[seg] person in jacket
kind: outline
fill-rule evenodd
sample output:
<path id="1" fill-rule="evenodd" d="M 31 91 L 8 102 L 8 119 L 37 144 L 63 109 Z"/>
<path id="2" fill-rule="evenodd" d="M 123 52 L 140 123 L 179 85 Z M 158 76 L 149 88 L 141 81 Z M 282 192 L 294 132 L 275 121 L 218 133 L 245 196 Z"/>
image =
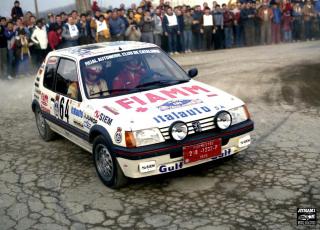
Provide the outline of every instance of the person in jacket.
<path id="1" fill-rule="evenodd" d="M 154 43 L 160 47 L 161 47 L 162 43 L 163 28 L 162 27 L 161 9 L 159 8 L 157 8 L 153 17 L 154 25 L 153 35 L 154 37 Z"/>
<path id="2" fill-rule="evenodd" d="M 84 13 L 80 15 L 80 19 L 77 25 L 79 32 L 79 45 L 83 45 L 92 43 L 92 39 L 93 40 L 91 35 L 90 20 L 87 20 L 87 14 L 84 14 Z"/>
<path id="3" fill-rule="evenodd" d="M 62 42 L 62 38 L 61 34 L 62 32 L 62 28 L 57 25 L 52 25 L 49 30 L 48 37 L 48 39 L 49 47 L 51 51 L 56 50 L 60 48 Z"/>
<path id="4" fill-rule="evenodd" d="M 25 31 L 23 30 L 19 30 L 18 35 L 19 36 L 16 36 L 15 44 L 16 50 L 15 48 L 16 54 L 16 58 L 17 70 L 16 75 L 22 75 L 30 72 L 30 64 L 31 56 L 29 48 L 29 40 Z"/>
<path id="5" fill-rule="evenodd" d="M 7 21 L 5 17 L 1 17 L 0 20 L 0 80 L 2 77 L 7 75 L 7 52 L 7 39 L 5 35 L 6 25 L 7 27 Z"/>
<path id="6" fill-rule="evenodd" d="M 312 5 L 311 0 L 307 0 L 303 8 L 303 16 L 305 32 L 305 36 L 306 40 L 313 40 L 313 33 L 312 28 L 313 20 L 316 15 L 314 10 L 314 6 Z"/>
<path id="7" fill-rule="evenodd" d="M 136 23 L 132 22 L 134 23 L 129 24 L 129 26 L 126 31 L 125 34 L 125 36 L 126 40 L 131 41 L 140 41 L 141 39 L 141 33 L 140 29 L 136 24 Z"/>
<path id="8" fill-rule="evenodd" d="M 198 51 L 202 50 L 201 26 L 201 22 L 202 16 L 201 8 L 198 4 L 195 8 L 194 12 L 192 15 L 193 19 L 192 26 L 193 39 L 194 45 L 194 49 Z"/>
<path id="9" fill-rule="evenodd" d="M 244 30 L 244 32 L 245 42 L 247 46 L 251 46 L 254 45 L 255 35 L 255 24 L 254 20 L 255 16 L 255 11 L 256 10 L 252 9 L 251 2 L 247 2 L 244 8 L 242 9 L 241 10 L 240 14 L 241 20 Z"/>
<path id="10" fill-rule="evenodd" d="M 288 11 L 285 11 L 282 17 L 282 22 L 283 38 L 284 42 L 291 42 L 292 40 L 292 18 L 290 10 L 286 10 Z"/>
<path id="11" fill-rule="evenodd" d="M 185 48 L 184 43 L 185 45 L 183 34 L 184 28 L 184 24 L 183 15 L 181 10 L 178 6 L 175 10 L 175 13 L 177 18 L 179 30 L 180 32 L 177 37 L 178 42 L 177 47 L 177 51 L 180 52 L 185 52 Z"/>
<path id="12" fill-rule="evenodd" d="M 212 48 L 212 36 L 214 32 L 215 34 L 214 24 L 214 20 L 213 16 L 210 11 L 210 8 L 208 7 L 207 6 L 204 10 L 203 19 L 202 17 L 201 24 L 202 28 L 201 29 L 201 33 L 203 33 L 204 43 L 204 48 L 207 50 L 211 50 Z"/>
<path id="13" fill-rule="evenodd" d="M 186 10 L 183 16 L 184 16 L 184 31 L 183 31 L 185 46 L 185 50 L 188 54 L 188 52 L 192 52 L 193 42 L 192 26 L 193 20 L 190 10 Z"/>
<path id="14" fill-rule="evenodd" d="M 21 6 L 20 8 L 20 3 L 19 1 L 16 1 L 15 0 L 14 5 L 11 11 L 11 16 L 14 21 L 15 21 L 19 18 L 23 17 L 24 16 L 23 13 Z"/>
<path id="15" fill-rule="evenodd" d="M 224 34 L 225 40 L 224 38 L 225 44 L 225 48 L 231 48 L 233 44 L 233 27 L 235 18 L 233 13 L 229 9 L 225 4 L 222 5 L 223 9 L 224 29 Z"/>
<path id="16" fill-rule="evenodd" d="M 314 8 L 318 23 L 318 36 L 320 39 L 320 2 L 319 0 L 315 2 L 315 4 Z"/>
<path id="17" fill-rule="evenodd" d="M 219 4 L 216 4 L 214 9 L 213 14 L 215 25 L 214 41 L 214 45 L 215 49 L 222 49 L 224 46 L 224 25 L 223 12 Z"/>
<path id="18" fill-rule="evenodd" d="M 258 17 L 260 18 L 261 22 L 261 27 L 260 29 L 261 33 L 261 37 L 260 35 L 261 40 L 260 43 L 263 44 L 271 44 L 271 25 L 273 16 L 273 12 L 271 8 L 270 9 L 268 5 L 266 1 L 259 10 L 258 13 Z"/>
<path id="19" fill-rule="evenodd" d="M 36 23 L 36 27 L 32 34 L 31 39 L 35 47 L 35 53 L 37 64 L 40 64 L 43 60 L 45 57 L 47 53 L 48 44 L 48 40 L 46 28 L 44 24 L 42 23 L 42 19 L 38 19 Z"/>
<path id="20" fill-rule="evenodd" d="M 79 40 L 79 31 L 71 14 L 68 17 L 68 21 L 65 25 L 64 23 L 62 34 L 63 42 L 62 46 L 65 48 L 70 47 L 77 46 L 79 43 L 78 38 Z"/>
<path id="21" fill-rule="evenodd" d="M 243 28 L 240 19 L 240 17 L 241 3 L 239 2 L 235 4 L 237 5 L 233 5 L 234 9 L 232 9 L 232 11 L 234 15 L 235 18 L 234 23 L 234 41 L 236 46 L 239 47 L 243 46 Z"/>
<path id="22" fill-rule="evenodd" d="M 120 41 L 124 40 L 125 26 L 125 24 L 122 19 L 118 17 L 117 10 L 114 10 L 112 13 L 110 20 L 109 18 L 109 23 L 111 38 L 112 41 Z"/>
<path id="23" fill-rule="evenodd" d="M 277 3 L 274 3 L 272 7 L 273 14 L 272 27 L 272 43 L 277 44 L 281 42 L 281 30 L 280 32 L 281 26 L 281 22 L 282 14 L 280 9 Z"/>
<path id="24" fill-rule="evenodd" d="M 141 37 L 141 41 L 144 42 L 150 43 L 154 43 L 153 33 L 154 27 L 154 21 L 152 17 L 151 18 L 150 10 L 149 12 L 148 10 L 144 12 L 144 15 L 142 19 L 139 24 L 139 26 L 141 29 L 141 33 L 142 33 Z"/>
<path id="25" fill-rule="evenodd" d="M 171 55 L 174 54 L 179 54 L 177 51 L 178 34 L 180 34 L 179 26 L 178 24 L 178 20 L 171 7 L 169 7 L 163 19 L 163 30 L 166 37 L 168 37 L 169 54 Z"/>
<path id="26" fill-rule="evenodd" d="M 97 21 L 96 19 L 96 34 L 95 38 L 96 42 L 106 42 L 111 40 L 111 37 L 109 27 L 105 18 L 103 15 L 100 15 L 98 19 Z"/>
<path id="27" fill-rule="evenodd" d="M 302 36 L 301 37 L 302 25 L 302 9 L 299 3 L 295 3 L 293 7 L 292 15 L 293 19 L 293 32 L 292 30 L 293 40 L 296 41 L 300 41 Z"/>
<path id="28" fill-rule="evenodd" d="M 8 71 L 7 69 L 8 75 L 8 79 L 10 80 L 14 74 L 14 68 L 13 68 L 15 60 L 14 58 L 15 46 L 15 35 L 16 33 L 15 28 L 12 22 L 10 20 L 7 24 L 7 27 L 5 31 L 5 36 L 7 40 L 8 58 Z"/>

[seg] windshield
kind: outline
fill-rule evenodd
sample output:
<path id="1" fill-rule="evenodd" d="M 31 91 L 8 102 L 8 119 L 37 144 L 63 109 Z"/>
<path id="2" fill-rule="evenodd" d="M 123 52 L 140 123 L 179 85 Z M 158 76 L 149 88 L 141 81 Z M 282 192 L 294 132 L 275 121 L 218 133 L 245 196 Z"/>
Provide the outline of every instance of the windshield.
<path id="1" fill-rule="evenodd" d="M 80 65 L 82 78 L 85 91 L 88 98 L 102 98 L 157 88 L 186 82 L 190 80 L 189 76 L 170 58 L 158 48 L 153 48 L 151 49 L 143 49 L 116 53 L 112 54 L 96 56 L 81 60 Z"/>

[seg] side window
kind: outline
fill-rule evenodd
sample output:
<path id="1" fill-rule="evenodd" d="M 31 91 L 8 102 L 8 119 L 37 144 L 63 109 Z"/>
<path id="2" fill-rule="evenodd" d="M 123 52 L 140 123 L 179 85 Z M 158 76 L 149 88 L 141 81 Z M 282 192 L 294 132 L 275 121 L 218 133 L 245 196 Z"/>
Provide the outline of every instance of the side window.
<path id="1" fill-rule="evenodd" d="M 54 90 L 54 76 L 56 71 L 58 60 L 58 58 L 56 57 L 50 57 L 47 62 L 45 70 L 43 83 L 44 87 L 45 87 L 50 90 Z"/>
<path id="2" fill-rule="evenodd" d="M 80 98 L 79 84 L 78 81 L 76 64 L 74 61 L 66 59 L 61 59 L 57 70 L 56 79 L 56 92 L 69 97 L 72 99 L 77 100 Z"/>

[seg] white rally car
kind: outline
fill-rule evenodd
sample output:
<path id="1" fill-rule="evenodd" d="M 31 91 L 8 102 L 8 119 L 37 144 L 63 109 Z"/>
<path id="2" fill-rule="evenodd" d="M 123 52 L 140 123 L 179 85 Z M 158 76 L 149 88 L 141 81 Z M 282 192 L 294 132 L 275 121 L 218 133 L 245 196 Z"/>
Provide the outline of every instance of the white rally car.
<path id="1" fill-rule="evenodd" d="M 115 188 L 125 184 L 127 178 L 137 178 L 161 174 L 178 170 L 232 155 L 247 148 L 251 144 L 250 133 L 254 126 L 246 106 L 243 101 L 223 91 L 191 79 L 197 75 L 197 69 L 191 69 L 187 73 L 156 45 L 136 42 L 115 42 L 111 43 L 102 43 L 64 49 L 49 53 L 37 74 L 32 95 L 32 109 L 35 114 L 37 127 L 42 138 L 46 141 L 51 140 L 56 132 L 93 154 L 94 164 L 98 175 L 105 185 Z"/>

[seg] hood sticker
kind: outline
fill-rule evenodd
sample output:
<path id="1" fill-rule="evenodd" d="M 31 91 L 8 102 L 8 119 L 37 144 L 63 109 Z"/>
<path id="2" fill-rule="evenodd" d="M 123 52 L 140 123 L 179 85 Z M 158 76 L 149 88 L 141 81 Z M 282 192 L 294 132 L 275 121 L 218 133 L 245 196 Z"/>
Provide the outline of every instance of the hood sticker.
<path id="1" fill-rule="evenodd" d="M 203 103 L 203 101 L 199 99 L 184 99 L 180 100 L 179 99 L 175 100 L 172 100 L 165 103 L 158 107 L 159 110 L 161 111 L 165 111 L 167 110 L 179 108 L 187 106 L 192 105 Z"/>

